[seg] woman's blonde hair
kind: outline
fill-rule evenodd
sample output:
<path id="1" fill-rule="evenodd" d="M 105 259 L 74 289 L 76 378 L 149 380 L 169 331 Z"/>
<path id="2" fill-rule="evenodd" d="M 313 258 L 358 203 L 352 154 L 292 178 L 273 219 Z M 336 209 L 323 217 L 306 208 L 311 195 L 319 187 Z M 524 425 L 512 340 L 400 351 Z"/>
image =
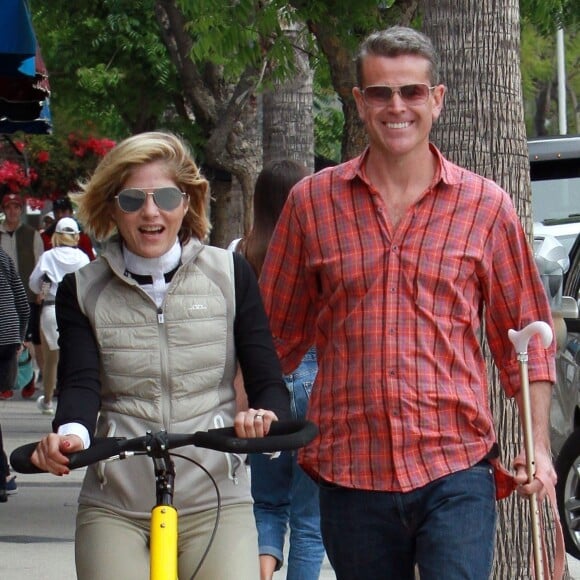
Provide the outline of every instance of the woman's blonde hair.
<path id="1" fill-rule="evenodd" d="M 103 158 L 88 181 L 80 184 L 81 193 L 71 196 L 78 205 L 78 219 L 99 242 L 105 240 L 116 232 L 116 225 L 112 218 L 112 206 L 115 202 L 115 197 L 121 190 L 133 171 L 138 167 L 160 161 L 166 165 L 167 174 L 188 197 L 189 210 L 185 215 L 178 235 L 180 243 L 185 244 L 192 236 L 202 240 L 207 236 L 210 230 L 210 224 L 206 214 L 206 205 L 209 193 L 209 183 L 201 174 L 187 145 L 176 135 L 164 132 L 147 132 L 132 136 L 120 142 Z"/>
<path id="2" fill-rule="evenodd" d="M 55 247 L 67 246 L 74 247 L 78 246 L 80 236 L 79 234 L 65 233 L 56 233 L 56 232 L 52 235 L 51 240 L 52 246 Z"/>

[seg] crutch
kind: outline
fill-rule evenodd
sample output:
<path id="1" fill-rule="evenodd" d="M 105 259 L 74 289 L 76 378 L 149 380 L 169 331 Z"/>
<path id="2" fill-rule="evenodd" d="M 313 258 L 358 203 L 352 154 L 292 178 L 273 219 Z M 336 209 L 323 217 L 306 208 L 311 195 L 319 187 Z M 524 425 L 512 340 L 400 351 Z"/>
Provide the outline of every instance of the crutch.
<path id="1" fill-rule="evenodd" d="M 538 334 L 544 348 L 548 348 L 552 341 L 553 335 L 551 327 L 543 321 L 536 321 L 528 325 L 520 331 L 508 330 L 508 336 L 516 351 L 520 371 L 523 412 L 522 422 L 526 460 L 528 483 L 533 481 L 535 474 L 535 464 L 530 397 L 528 373 L 528 355 L 527 350 L 529 341 L 534 335 Z M 529 497 L 530 505 L 535 576 L 537 580 L 544 580 L 543 552 L 540 534 L 539 510 L 537 497 L 535 493 Z"/>

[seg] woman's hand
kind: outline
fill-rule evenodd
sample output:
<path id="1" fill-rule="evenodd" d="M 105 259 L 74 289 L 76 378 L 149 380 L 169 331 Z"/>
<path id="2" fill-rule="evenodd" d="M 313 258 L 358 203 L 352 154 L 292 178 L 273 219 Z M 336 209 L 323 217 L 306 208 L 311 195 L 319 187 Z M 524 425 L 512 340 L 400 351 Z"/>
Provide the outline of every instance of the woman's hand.
<path id="1" fill-rule="evenodd" d="M 80 437 L 73 435 L 60 436 L 56 434 L 50 434 L 41 439 L 31 457 L 31 462 L 38 468 L 59 476 L 65 475 L 70 473 L 68 466 L 69 461 L 67 454 L 83 450 L 84 446 Z"/>
<path id="2" fill-rule="evenodd" d="M 262 437 L 268 434 L 272 422 L 278 420 L 277 416 L 273 411 L 262 409 L 256 410 L 251 408 L 246 411 L 242 411 L 236 414 L 234 424 L 237 437 L 245 438 Z"/>

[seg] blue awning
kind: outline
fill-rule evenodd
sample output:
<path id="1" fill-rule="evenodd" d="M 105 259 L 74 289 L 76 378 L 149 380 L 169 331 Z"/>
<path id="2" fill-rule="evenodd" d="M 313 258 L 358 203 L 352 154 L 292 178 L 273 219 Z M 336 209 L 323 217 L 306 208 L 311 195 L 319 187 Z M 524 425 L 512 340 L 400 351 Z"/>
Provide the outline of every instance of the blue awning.
<path id="1" fill-rule="evenodd" d="M 36 42 L 29 9 L 27 3 L 23 0 L 0 0 L 0 75 L 13 75 L 14 71 L 29 76 L 34 76 L 36 72 L 35 64 Z"/>
<path id="2" fill-rule="evenodd" d="M 52 122 L 49 105 L 50 89 L 47 72 L 40 51 L 34 31 L 27 0 L 0 0 L 0 134 L 12 134 L 20 131 L 35 134 L 46 134 L 52 132 Z"/>

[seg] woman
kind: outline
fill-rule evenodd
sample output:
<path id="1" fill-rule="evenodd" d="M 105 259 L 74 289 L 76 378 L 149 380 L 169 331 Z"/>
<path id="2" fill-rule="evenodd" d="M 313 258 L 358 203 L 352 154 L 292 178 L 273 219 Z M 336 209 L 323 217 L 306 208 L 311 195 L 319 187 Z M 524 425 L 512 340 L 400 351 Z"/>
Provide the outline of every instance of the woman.
<path id="1" fill-rule="evenodd" d="M 60 334 L 59 401 L 53 426 L 56 432 L 45 436 L 31 457 L 36 465 L 60 476 L 68 472 L 66 453 L 89 446 L 92 433 L 132 437 L 161 429 L 186 433 L 234 423 L 238 437 L 264 436 L 275 419 L 289 419 L 289 402 L 254 274 L 244 259 L 222 249 L 202 245 L 210 227 L 205 212 L 209 184 L 202 176 L 183 142 L 169 133 L 143 133 L 121 142 L 103 158 L 78 199 L 79 218 L 98 240 L 109 239 L 99 258 L 61 283 L 56 302 Z M 140 580 L 149 576 L 147 540 L 149 512 L 154 500 L 153 468 L 148 457 L 138 457 L 126 462 L 114 462 L 88 469 L 80 494 L 75 547 L 78 578 L 94 580 L 116 578 Z M 198 576 L 202 580 L 257 579 L 258 573 L 257 541 L 249 483 L 243 459 L 190 446 L 183 452 L 204 466 L 218 483 L 222 506 L 217 533 Z M 210 540 L 216 514 L 216 493 L 206 474 L 192 463 L 177 461 L 174 500 L 179 512 L 179 577 L 189 579 Z M 235 415 L 234 377 L 238 359 L 244 375 L 250 408 Z"/>
<path id="2" fill-rule="evenodd" d="M 290 545 L 287 569 L 287 580 L 314 579 L 319 577 L 324 551 L 321 535 L 317 485 L 305 474 L 298 464 L 295 453 L 285 452 L 274 462 L 267 456 L 255 453 L 250 456 L 254 510 L 258 532 L 260 560 L 260 580 L 271 580 L 275 571 L 280 569 L 283 563 L 283 551 L 286 532 L 290 527 Z M 251 264 L 257 276 L 259 276 L 274 228 L 290 191 L 295 184 L 309 173 L 303 164 L 293 160 L 278 160 L 264 167 L 257 180 L 254 192 L 254 221 L 252 229 L 246 238 L 232 242 L 230 248 L 242 253 Z M 317 371 L 316 350 L 311 348 L 295 371 L 284 378 L 291 397 L 292 414 L 296 418 L 305 419 L 308 402 Z"/>
<path id="3" fill-rule="evenodd" d="M 45 251 L 41 256 L 29 278 L 29 287 L 35 293 L 43 297 L 40 321 L 41 343 L 43 355 L 43 367 L 42 371 L 44 392 L 37 400 L 37 405 L 44 414 L 54 415 L 53 396 L 56 385 L 57 366 L 59 354 L 58 339 L 58 332 L 55 308 L 55 299 L 58 286 L 65 274 L 74 272 L 83 266 L 89 263 L 89 259 L 83 251 L 78 248 L 80 231 L 77 223 L 73 218 L 65 217 L 58 221 L 51 239 L 52 249 Z"/>

